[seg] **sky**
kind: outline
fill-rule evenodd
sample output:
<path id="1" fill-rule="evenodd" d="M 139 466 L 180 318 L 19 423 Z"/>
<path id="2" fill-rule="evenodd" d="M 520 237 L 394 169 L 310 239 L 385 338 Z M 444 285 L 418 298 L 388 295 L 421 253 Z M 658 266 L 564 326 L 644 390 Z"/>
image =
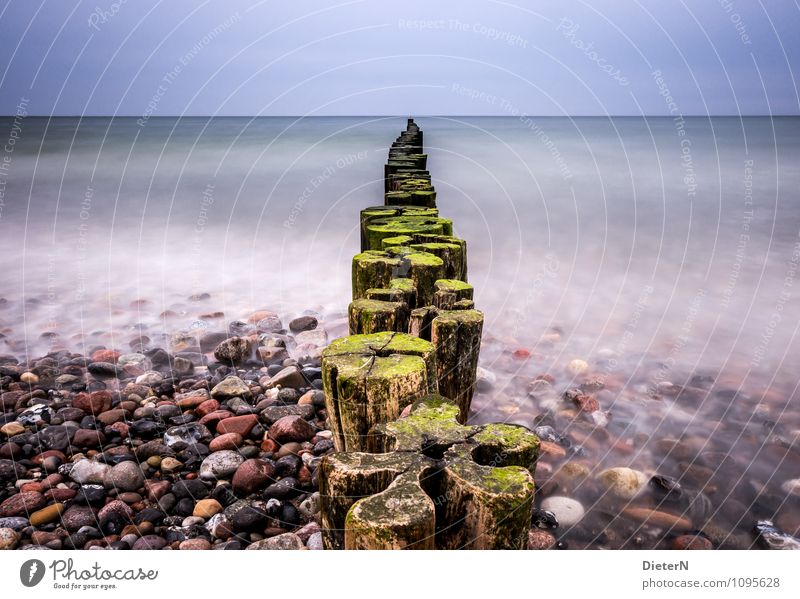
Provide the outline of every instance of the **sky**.
<path id="1" fill-rule="evenodd" d="M 316 0 L 191 0 L 11 0 L 0 5 L 0 114 L 136 116 L 369 115 L 722 115 L 800 114 L 797 71 L 800 64 L 800 5 L 794 0 L 602 0 L 584 1 L 480 0 L 350 0 L 341 2 Z"/>

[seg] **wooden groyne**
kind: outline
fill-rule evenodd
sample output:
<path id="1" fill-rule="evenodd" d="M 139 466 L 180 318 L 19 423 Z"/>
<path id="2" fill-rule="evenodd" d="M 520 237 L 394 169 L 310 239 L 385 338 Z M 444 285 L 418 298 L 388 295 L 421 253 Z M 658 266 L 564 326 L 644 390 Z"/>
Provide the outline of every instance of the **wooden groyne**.
<path id="1" fill-rule="evenodd" d="M 330 548 L 523 548 L 529 526 L 534 487 L 532 473 L 540 442 L 524 427 L 505 425 L 466 426 L 474 390 L 484 315 L 474 307 L 473 288 L 467 281 L 467 242 L 455 236 L 452 221 L 440 216 L 423 145 L 423 133 L 411 118 L 406 128 L 392 144 L 384 171 L 384 204 L 360 211 L 361 251 L 352 260 L 352 301 L 349 307 L 349 336 L 332 342 L 322 354 L 322 372 L 328 419 L 337 453 L 324 459 L 320 472 L 324 542 Z"/>

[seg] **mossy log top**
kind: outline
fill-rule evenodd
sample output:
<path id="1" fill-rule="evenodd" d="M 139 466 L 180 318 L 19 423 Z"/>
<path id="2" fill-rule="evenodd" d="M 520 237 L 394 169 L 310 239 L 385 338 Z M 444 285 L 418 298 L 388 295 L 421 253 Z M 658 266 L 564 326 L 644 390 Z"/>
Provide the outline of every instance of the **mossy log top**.
<path id="1" fill-rule="evenodd" d="M 407 417 L 377 425 L 370 431 L 367 444 L 368 450 L 373 453 L 408 452 L 418 452 L 436 458 L 442 457 L 447 449 L 458 444 L 467 443 L 471 449 L 470 456 L 476 463 L 487 466 L 516 466 L 526 468 L 533 475 L 540 445 L 538 437 L 522 425 L 494 424 L 470 426 L 459 423 L 459 407 L 450 399 L 438 394 L 432 394 L 415 401 Z"/>
<path id="2" fill-rule="evenodd" d="M 432 463 L 423 463 L 397 476 L 387 489 L 357 501 L 348 512 L 345 521 L 345 549 L 373 549 L 386 550 L 409 549 L 435 549 L 436 517 L 434 503 L 421 486 L 422 481 L 434 469 Z"/>
<path id="3" fill-rule="evenodd" d="M 425 251 L 441 257 L 445 264 L 445 278 L 456 279 L 467 282 L 467 246 L 466 241 L 452 235 L 435 234 L 427 232 L 412 232 L 391 237 L 386 237 L 381 240 L 381 249 L 388 250 L 399 247 L 410 247 L 419 251 Z"/>
<path id="4" fill-rule="evenodd" d="M 354 256 L 352 267 L 352 286 L 353 300 L 366 298 L 369 289 L 391 289 L 393 279 L 410 279 L 414 285 L 417 305 L 427 305 L 433 302 L 436 281 L 443 278 L 444 268 L 444 261 L 433 254 L 422 252 L 403 246 L 396 246 L 385 252 L 370 250 Z"/>
<path id="5" fill-rule="evenodd" d="M 430 343 L 403 333 L 383 332 L 364 335 L 355 335 L 335 340 L 322 353 L 322 379 L 329 425 L 333 435 L 334 446 L 339 451 L 360 451 L 366 448 L 367 434 L 374 425 L 397 418 L 403 409 L 417 399 L 437 389 L 434 349 Z"/>
<path id="6" fill-rule="evenodd" d="M 320 468 L 320 488 L 322 499 L 323 537 L 327 548 L 471 548 L 496 549 L 522 548 L 528 531 L 534 488 L 529 466 L 538 448 L 538 438 L 522 427 L 495 428 L 506 425 L 464 426 L 457 423 L 458 408 L 441 396 L 432 395 L 416 401 L 406 418 L 376 426 L 370 434 L 370 450 L 389 453 L 332 454 L 323 458 Z"/>
<path id="7" fill-rule="evenodd" d="M 360 499 L 382 492 L 400 475 L 421 462 L 420 458 L 412 454 L 386 454 L 378 455 L 356 452 L 329 454 L 320 463 L 319 470 L 321 517 L 324 544 L 330 549 L 345 549 L 345 524 L 348 512 L 354 503 Z"/>
<path id="8" fill-rule="evenodd" d="M 386 301 L 371 299 L 360 299 L 352 302 L 348 308 L 349 322 L 349 335 L 367 334 L 388 331 L 408 333 L 409 306 L 403 301 Z M 398 293 L 403 294 L 399 289 Z"/>
<path id="9" fill-rule="evenodd" d="M 405 303 L 409 309 L 413 309 L 417 306 L 416 295 L 416 288 L 414 280 L 406 278 L 397 278 L 391 280 L 386 288 L 369 288 L 366 293 L 366 298 L 384 301 Z"/>
<path id="10" fill-rule="evenodd" d="M 361 243 L 362 250 L 366 248 L 366 226 L 368 222 L 375 219 L 402 216 L 438 217 L 438 208 L 430 207 L 406 205 L 402 202 L 398 205 L 394 205 L 374 206 L 363 209 L 360 213 Z"/>
<path id="11" fill-rule="evenodd" d="M 371 218 L 365 223 L 363 228 L 365 245 L 361 250 L 382 250 L 382 240 L 387 237 L 393 237 L 401 235 L 412 235 L 421 233 L 452 235 L 452 221 L 443 218 L 426 216 L 404 215 L 395 217 Z"/>
<path id="12" fill-rule="evenodd" d="M 372 288 L 388 288 L 393 279 L 405 277 L 404 272 L 408 270 L 401 258 L 390 255 L 384 252 L 374 251 L 367 251 L 353 256 L 352 267 L 352 300 L 366 298 L 368 290 Z"/>

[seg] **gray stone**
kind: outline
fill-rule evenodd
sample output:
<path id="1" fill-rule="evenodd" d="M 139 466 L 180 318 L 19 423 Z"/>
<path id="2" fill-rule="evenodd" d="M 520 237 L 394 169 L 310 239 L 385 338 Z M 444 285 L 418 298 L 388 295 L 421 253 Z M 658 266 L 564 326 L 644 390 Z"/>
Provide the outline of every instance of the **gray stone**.
<path id="1" fill-rule="evenodd" d="M 211 396 L 219 400 L 223 400 L 235 397 L 248 397 L 252 394 L 249 388 L 243 380 L 235 376 L 230 376 L 222 381 L 213 388 L 211 392 Z"/>
<path id="2" fill-rule="evenodd" d="M 199 475 L 202 480 L 213 480 L 231 477 L 236 471 L 240 465 L 244 462 L 244 458 L 238 452 L 230 450 L 222 450 L 211 454 L 203 461 L 200 467 Z"/>
<path id="3" fill-rule="evenodd" d="M 270 538 L 259 541 L 248 546 L 247 550 L 299 550 L 305 548 L 300 538 L 295 533 L 284 533 Z"/>
<path id="4" fill-rule="evenodd" d="M 105 475 L 111 468 L 110 466 L 87 459 L 81 459 L 73 465 L 69 473 L 70 478 L 74 481 L 80 484 L 103 484 Z"/>
<path id="5" fill-rule="evenodd" d="M 131 491 L 135 491 L 142 487 L 145 479 L 142 470 L 136 462 L 130 461 L 126 461 L 113 466 L 106 474 L 104 478 L 104 484 L 106 488 L 114 488 L 121 492 Z"/>

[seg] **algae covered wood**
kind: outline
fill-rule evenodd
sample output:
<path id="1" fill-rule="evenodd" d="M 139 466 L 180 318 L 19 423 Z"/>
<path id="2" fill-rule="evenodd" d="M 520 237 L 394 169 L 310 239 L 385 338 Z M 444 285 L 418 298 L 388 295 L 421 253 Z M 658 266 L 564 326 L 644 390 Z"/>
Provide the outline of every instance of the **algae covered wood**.
<path id="1" fill-rule="evenodd" d="M 433 301 L 433 306 L 441 310 L 449 310 L 454 309 L 457 303 L 463 300 L 471 301 L 473 296 L 473 287 L 467 283 L 460 280 L 450 279 L 443 279 L 435 281 L 435 289 Z"/>
<path id="2" fill-rule="evenodd" d="M 352 299 L 354 300 L 366 298 L 368 289 L 389 287 L 392 279 L 402 276 L 403 272 L 408 270 L 401 259 L 383 252 L 367 251 L 354 256 L 352 262 Z"/>
<path id="3" fill-rule="evenodd" d="M 386 288 L 372 288 L 367 290 L 366 295 L 367 299 L 372 299 L 393 302 L 402 302 L 406 304 L 409 309 L 413 309 L 417 306 L 416 295 L 416 287 L 413 280 L 406 278 L 396 278 L 391 280 Z"/>
<path id="4" fill-rule="evenodd" d="M 360 215 L 361 251 L 371 249 L 367 241 L 367 225 L 374 220 L 403 216 L 431 217 L 433 218 L 438 217 L 439 211 L 434 207 L 421 207 L 402 205 L 385 205 L 383 206 L 374 206 L 361 210 Z M 379 247 L 373 249 L 382 249 Z"/>
<path id="5" fill-rule="evenodd" d="M 444 549 L 521 549 L 525 547 L 533 503 L 534 485 L 533 477 L 527 469 L 519 466 L 492 467 L 480 465 L 471 460 L 472 448 L 466 444 L 450 448 L 444 458 L 446 465 L 442 482 L 443 498 L 437 514 L 437 547 Z"/>
<path id="6" fill-rule="evenodd" d="M 434 349 L 430 343 L 403 333 L 384 332 L 365 335 L 357 335 L 339 339 L 331 343 L 322 353 L 322 378 L 329 424 L 337 451 L 360 451 L 366 447 L 366 437 L 370 429 L 376 424 L 397 418 L 401 411 L 415 400 L 437 389 Z"/>
<path id="7" fill-rule="evenodd" d="M 436 517 L 434 501 L 425 493 L 420 480 L 430 476 L 434 468 L 433 462 L 422 461 L 398 476 L 384 491 L 358 500 L 347 513 L 345 524 L 345 549 L 376 549 L 380 550 L 409 549 L 435 549 Z"/>
<path id="8" fill-rule="evenodd" d="M 462 426 L 457 421 L 459 408 L 443 397 L 431 394 L 415 402 L 407 417 L 377 425 L 369 435 L 369 453 L 362 452 L 328 455 L 320 463 L 320 490 L 322 497 L 323 540 L 327 548 L 370 549 L 458 548 L 515 549 L 523 547 L 529 527 L 534 488 L 530 467 L 535 463 L 539 442 L 526 428 L 507 425 Z"/>
<path id="9" fill-rule="evenodd" d="M 453 400 L 461 408 L 460 421 L 466 423 L 475 386 L 483 323 L 483 314 L 476 310 L 455 310 L 453 311 L 440 311 L 431 324 L 431 341 L 436 349 L 437 377 L 440 393 Z"/>
<path id="10" fill-rule="evenodd" d="M 382 248 L 382 239 L 402 235 L 425 234 L 452 235 L 452 221 L 444 218 L 427 216 L 407 215 L 398 216 L 369 218 L 364 224 L 365 245 L 361 249 L 366 250 L 378 250 Z"/>
<path id="11" fill-rule="evenodd" d="M 386 331 L 407 332 L 408 328 L 409 309 L 407 303 L 400 301 L 385 301 L 370 299 L 360 299 L 352 302 L 349 307 L 349 334 L 353 335 L 374 333 Z"/>
<path id="12" fill-rule="evenodd" d="M 384 454 L 378 455 L 354 452 L 330 454 L 324 457 L 319 466 L 319 483 L 322 531 L 324 544 L 329 549 L 345 549 L 345 524 L 348 512 L 355 502 L 361 499 L 383 491 L 401 474 L 409 470 L 414 464 L 419 463 L 419 458 L 412 454 Z"/>

